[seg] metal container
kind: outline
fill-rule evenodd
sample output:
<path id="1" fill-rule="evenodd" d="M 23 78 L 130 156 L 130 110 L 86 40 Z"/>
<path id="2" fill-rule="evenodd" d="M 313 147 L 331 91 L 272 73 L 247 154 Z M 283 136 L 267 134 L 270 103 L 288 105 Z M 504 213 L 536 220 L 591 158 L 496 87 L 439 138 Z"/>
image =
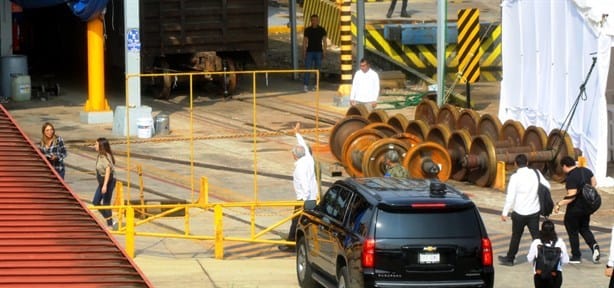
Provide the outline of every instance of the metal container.
<path id="1" fill-rule="evenodd" d="M 161 112 L 155 118 L 154 125 L 155 129 L 155 133 L 158 135 L 168 135 L 170 132 L 170 119 L 168 114 Z"/>
<path id="2" fill-rule="evenodd" d="M 0 87 L 1 89 L 0 94 L 5 98 L 9 98 L 11 95 L 11 74 L 17 74 L 28 75 L 27 60 L 27 56 L 23 55 L 12 55 L 10 56 L 4 56 L 0 57 Z"/>
<path id="3" fill-rule="evenodd" d="M 10 95 L 13 101 L 19 102 L 20 101 L 27 101 L 31 100 L 31 81 L 29 75 L 13 74 L 11 76 L 11 91 Z"/>

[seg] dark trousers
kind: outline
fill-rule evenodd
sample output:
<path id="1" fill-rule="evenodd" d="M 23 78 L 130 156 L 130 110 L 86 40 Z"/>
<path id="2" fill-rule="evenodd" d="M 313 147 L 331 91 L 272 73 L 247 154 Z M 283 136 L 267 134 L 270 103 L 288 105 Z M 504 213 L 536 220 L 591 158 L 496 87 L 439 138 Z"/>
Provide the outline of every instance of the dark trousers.
<path id="1" fill-rule="evenodd" d="M 392 14 L 394 11 L 396 4 L 397 0 L 391 0 L 391 3 L 389 7 L 388 14 Z M 408 1 L 409 0 L 402 0 L 402 4 L 401 11 L 402 13 L 406 12 Z"/>
<path id="2" fill-rule="evenodd" d="M 322 61 L 323 52 L 317 52 L 314 51 L 310 52 L 306 52 L 305 61 L 305 69 L 320 69 Z M 305 72 L 304 75 L 304 85 L 306 86 L 310 85 L 310 76 L 311 72 Z"/>
<path id="3" fill-rule="evenodd" d="M 296 230 L 298 222 L 298 218 L 300 218 L 297 216 L 292 219 L 290 228 L 287 239 L 289 241 L 295 241 L 296 239 Z M 303 206 L 295 206 L 294 209 L 293 214 L 302 209 L 303 209 Z"/>
<path id="4" fill-rule="evenodd" d="M 107 185 L 107 192 L 103 194 L 101 190 L 102 190 L 102 185 L 98 185 L 93 200 L 93 205 L 98 206 L 102 205 L 105 206 L 110 206 L 112 198 L 114 189 L 116 184 L 116 180 L 112 177 Z M 113 225 L 112 210 L 108 209 L 100 209 L 100 212 L 107 222 L 108 227 Z"/>
<path id="5" fill-rule="evenodd" d="M 579 245 L 579 238 L 578 233 L 582 235 L 587 245 L 592 249 L 593 245 L 597 243 L 592 232 L 591 231 L 589 225 L 590 219 L 590 215 L 580 210 L 574 209 L 568 209 L 564 217 L 564 223 L 568 234 L 572 255 L 572 257 L 577 258 L 581 257 L 581 253 Z"/>
<path id="6" fill-rule="evenodd" d="M 534 287 L 537 288 L 560 288 L 563 280 L 562 271 L 557 271 L 556 275 L 554 278 L 546 280 L 541 279 L 541 275 L 535 274 L 534 277 Z"/>
<path id="7" fill-rule="evenodd" d="M 524 226 L 528 227 L 530 233 L 533 239 L 539 238 L 539 212 L 529 215 L 521 215 L 515 212 L 513 212 L 511 216 L 512 222 L 512 234 L 507 255 L 508 258 L 513 260 L 518 251 L 519 246 L 522 235 L 524 232 Z"/>

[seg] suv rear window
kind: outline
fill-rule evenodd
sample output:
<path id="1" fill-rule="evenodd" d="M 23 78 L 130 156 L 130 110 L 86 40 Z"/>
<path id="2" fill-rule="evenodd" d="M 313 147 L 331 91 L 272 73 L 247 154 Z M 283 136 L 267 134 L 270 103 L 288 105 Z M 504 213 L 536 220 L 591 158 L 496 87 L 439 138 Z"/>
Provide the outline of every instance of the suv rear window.
<path id="1" fill-rule="evenodd" d="M 473 207 L 461 210 L 445 211 L 440 210 L 408 211 L 391 211 L 379 210 L 377 218 L 376 232 L 377 238 L 428 238 L 473 237 L 480 234 L 479 222 Z"/>

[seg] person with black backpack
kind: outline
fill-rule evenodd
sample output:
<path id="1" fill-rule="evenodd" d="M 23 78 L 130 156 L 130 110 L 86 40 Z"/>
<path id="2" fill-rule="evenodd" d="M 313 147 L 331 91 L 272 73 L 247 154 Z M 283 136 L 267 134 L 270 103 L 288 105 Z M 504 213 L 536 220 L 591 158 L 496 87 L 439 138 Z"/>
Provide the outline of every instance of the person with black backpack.
<path id="1" fill-rule="evenodd" d="M 584 185 L 589 184 L 596 187 L 596 180 L 591 170 L 584 167 L 577 167 L 574 159 L 568 156 L 564 156 L 560 161 L 562 169 L 567 175 L 565 182 L 565 186 L 567 193 L 563 200 L 559 201 L 555 207 L 555 213 L 558 213 L 562 205 L 567 205 L 564 218 L 564 224 L 567 231 L 571 248 L 571 256 L 570 263 L 581 263 L 581 255 L 579 239 L 579 233 L 583 237 L 586 243 L 590 248 L 592 252 L 592 259 L 593 263 L 599 263 L 600 255 L 600 248 L 589 226 L 591 213 L 594 213 L 584 199 L 581 192 Z"/>
<path id="2" fill-rule="evenodd" d="M 534 240 L 531 244 L 527 256 L 528 262 L 532 264 L 534 269 L 534 288 L 557 288 L 561 287 L 563 279 L 562 270 L 562 266 L 569 262 L 569 257 L 565 243 L 562 239 L 558 237 L 555 231 L 555 226 L 553 222 L 549 220 L 545 220 L 542 224 L 539 238 Z"/>

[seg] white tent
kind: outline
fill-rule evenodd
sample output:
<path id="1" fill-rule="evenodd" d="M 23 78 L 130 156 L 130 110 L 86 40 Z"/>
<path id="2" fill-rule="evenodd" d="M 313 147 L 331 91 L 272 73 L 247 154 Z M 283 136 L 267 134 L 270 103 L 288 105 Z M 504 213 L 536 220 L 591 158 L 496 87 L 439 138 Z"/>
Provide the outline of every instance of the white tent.
<path id="1" fill-rule="evenodd" d="M 562 125 L 581 91 L 580 86 L 584 83 L 594 61 L 595 65 L 586 84 L 572 121 L 567 131 L 571 136 L 574 146 L 581 149 L 598 181 L 606 177 L 607 163 L 607 110 L 605 93 L 610 62 L 610 53 L 614 40 L 614 0 L 502 0 L 502 48 L 503 79 L 501 83 L 501 100 L 499 108 L 499 118 L 503 121 L 512 118 L 523 123 L 525 127 L 532 125 L 543 127 L 548 134 L 552 129 L 567 128 Z"/>

